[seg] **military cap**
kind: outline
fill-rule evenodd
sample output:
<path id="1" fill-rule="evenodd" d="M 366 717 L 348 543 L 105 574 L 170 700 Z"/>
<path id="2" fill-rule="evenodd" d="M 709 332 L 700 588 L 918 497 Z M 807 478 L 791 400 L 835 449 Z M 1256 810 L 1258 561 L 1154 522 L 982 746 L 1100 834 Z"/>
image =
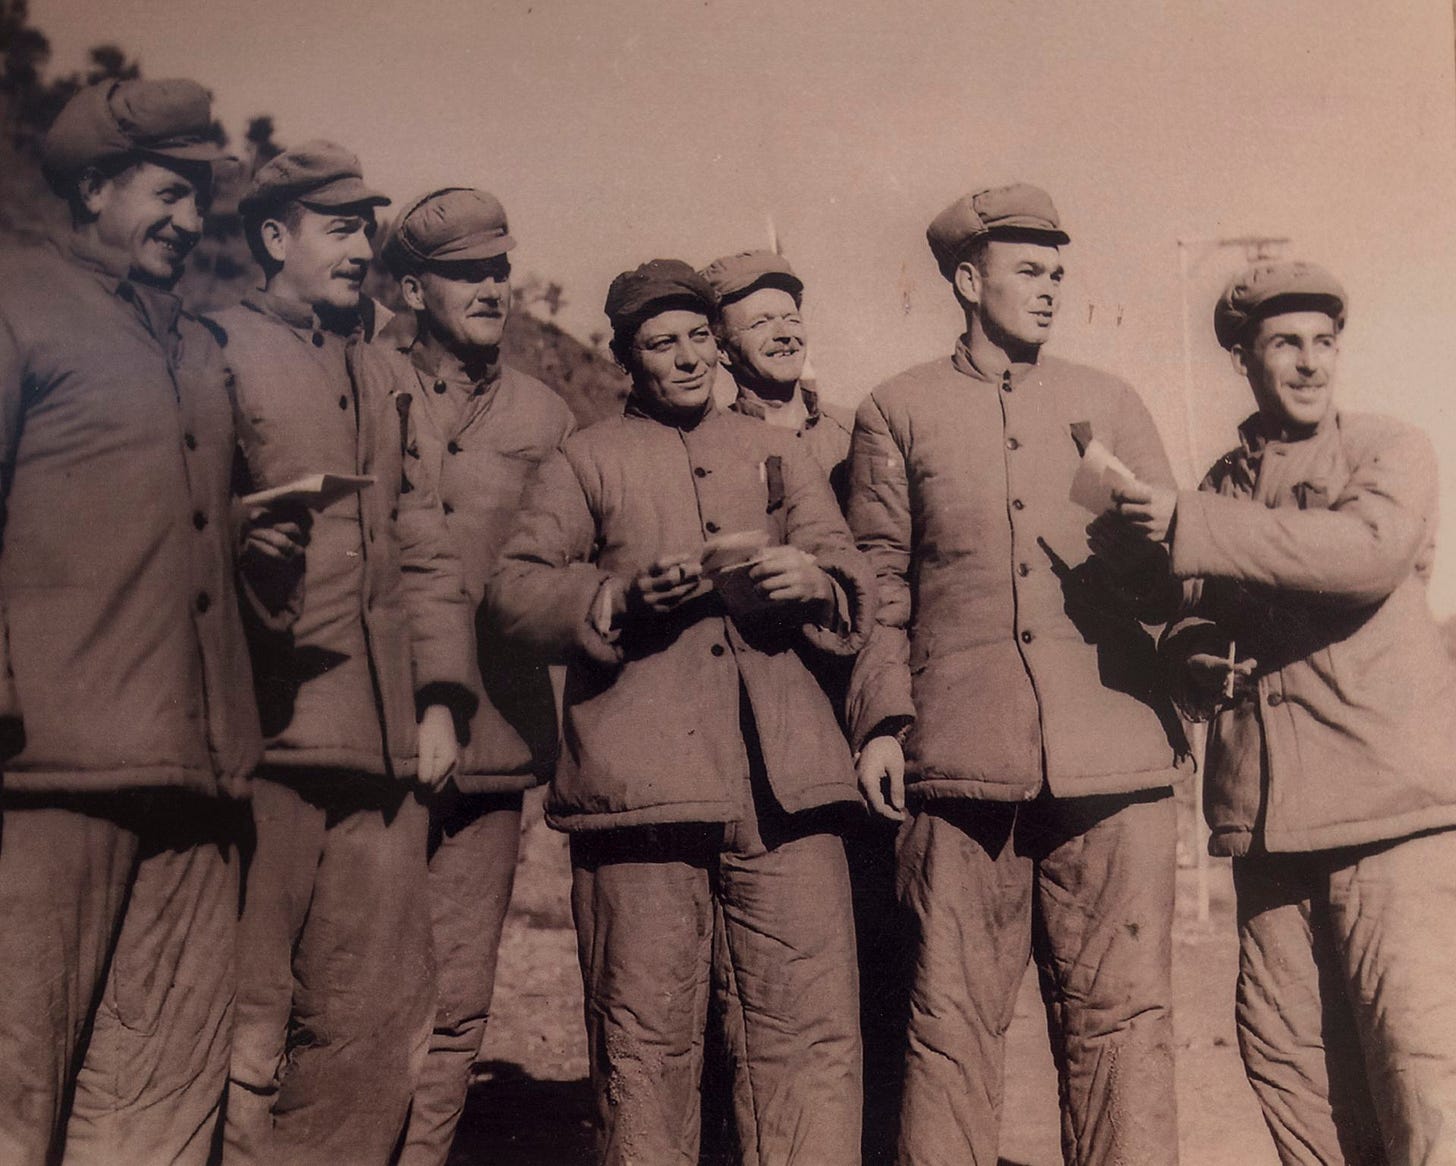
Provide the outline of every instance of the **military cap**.
<path id="1" fill-rule="evenodd" d="M 1049 195 L 1039 188 L 1028 184 L 1018 184 L 981 190 L 959 198 L 937 215 L 927 230 L 927 239 L 941 271 L 950 278 L 969 244 L 983 238 L 1026 237 L 1059 245 L 1069 244 L 1070 238 L 1061 227 L 1056 209 Z"/>
<path id="2" fill-rule="evenodd" d="M 402 211 L 384 248 L 384 258 L 393 271 L 404 272 L 434 263 L 451 263 L 485 260 L 504 254 L 517 244 L 509 232 L 505 210 L 495 197 L 486 192 L 468 188 L 451 187 L 433 191 L 416 199 Z"/>
<path id="3" fill-rule="evenodd" d="M 713 287 L 687 263 L 673 259 L 654 259 L 617 276 L 610 285 L 604 309 L 616 333 L 635 327 L 658 312 L 677 306 L 693 308 L 711 317 L 716 315 L 717 303 Z"/>
<path id="4" fill-rule="evenodd" d="M 760 250 L 742 252 L 717 259 L 699 272 L 716 293 L 720 306 L 741 298 L 761 287 L 774 287 L 786 291 L 798 302 L 802 296 L 803 284 L 783 257 L 772 251 Z"/>
<path id="5" fill-rule="evenodd" d="M 283 152 L 258 169 L 239 204 L 243 216 L 255 216 L 266 209 L 276 208 L 290 202 L 298 202 L 312 209 L 327 210 L 366 205 L 388 205 L 391 199 L 365 185 L 358 156 L 329 141 L 313 140 Z"/>
<path id="6" fill-rule="evenodd" d="M 81 90 L 66 103 L 45 136 L 42 147 L 42 168 L 52 187 L 59 190 L 89 167 L 132 156 L 149 157 L 202 164 L 220 161 L 227 155 L 210 135 L 212 120 L 209 94 L 200 84 L 187 79 L 135 80 L 104 82 Z"/>
<path id="7" fill-rule="evenodd" d="M 1303 261 L 1261 261 L 1252 265 L 1231 280 L 1214 309 L 1214 330 L 1220 345 L 1228 349 L 1239 343 L 1249 325 L 1263 318 L 1289 311 L 1314 310 L 1327 313 L 1333 318 L 1337 330 L 1344 328 L 1346 313 L 1346 294 L 1337 279 L 1322 267 Z"/>

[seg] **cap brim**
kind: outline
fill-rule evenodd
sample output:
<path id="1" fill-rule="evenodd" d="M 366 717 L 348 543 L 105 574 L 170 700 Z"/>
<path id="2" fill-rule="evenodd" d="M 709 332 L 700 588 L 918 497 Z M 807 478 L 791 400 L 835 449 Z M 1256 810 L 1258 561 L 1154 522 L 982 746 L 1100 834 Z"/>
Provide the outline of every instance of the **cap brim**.
<path id="1" fill-rule="evenodd" d="M 236 160 L 235 156 L 228 154 L 224 148 L 215 142 L 200 142 L 181 145 L 140 148 L 138 152 L 153 157 L 195 163 L 216 163 L 229 160 Z"/>
<path id="2" fill-rule="evenodd" d="M 1045 222 L 1037 219 L 1008 219 L 996 222 L 982 237 L 994 240 L 1032 242 L 1061 246 L 1070 244 L 1070 236 L 1059 228 L 1047 226 Z"/>
<path id="3" fill-rule="evenodd" d="M 453 264 L 491 259 L 506 253 L 517 245 L 512 235 L 506 234 L 498 236 L 479 236 L 458 241 L 446 248 L 429 255 L 425 261 L 430 264 Z"/>
<path id="4" fill-rule="evenodd" d="M 746 283 L 714 289 L 718 292 L 720 307 L 736 301 L 762 288 L 774 288 L 785 291 L 797 300 L 803 296 L 804 284 L 795 276 L 781 272 L 767 272 L 756 276 Z"/>
<path id="5" fill-rule="evenodd" d="M 367 186 L 360 177 L 346 176 L 305 191 L 301 191 L 293 196 L 294 200 L 310 208 L 331 210 L 344 207 L 368 205 L 375 206 L 390 205 L 391 199 Z"/>

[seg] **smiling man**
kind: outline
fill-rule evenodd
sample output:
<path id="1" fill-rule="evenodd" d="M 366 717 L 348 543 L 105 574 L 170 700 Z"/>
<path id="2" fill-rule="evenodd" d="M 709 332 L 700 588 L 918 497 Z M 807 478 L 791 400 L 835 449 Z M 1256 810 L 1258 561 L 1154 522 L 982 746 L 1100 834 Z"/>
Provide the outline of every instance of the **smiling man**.
<path id="1" fill-rule="evenodd" d="M 417 442 L 409 451 L 412 470 L 439 495 L 475 618 L 474 648 L 483 694 L 453 779 L 431 799 L 429 889 L 438 990 L 431 1046 L 413 1098 L 400 1166 L 444 1166 L 485 1034 L 500 939 L 513 885 L 519 844 L 523 792 L 551 775 L 557 750 L 556 708 L 545 663 L 507 647 L 488 621 L 483 602 L 485 585 L 537 466 L 574 428 L 571 411 L 545 384 L 501 362 L 501 345 L 511 306 L 511 237 L 501 202 L 482 190 L 449 187 L 419 197 L 402 212 L 383 251 L 410 312 L 397 316 L 380 340 L 406 355 L 414 368 L 410 394 Z"/>
<path id="2" fill-rule="evenodd" d="M 1175 574 L 1191 580 L 1188 609 L 1165 637 L 1164 651 L 1181 682 L 1188 715 L 1209 720 L 1206 809 L 1213 853 L 1233 856 L 1241 948 L 1237 1021 L 1244 1064 L 1282 1159 L 1288 1163 L 1449 1162 L 1456 1143 L 1456 997 L 1451 974 L 1456 954 L 1456 724 L 1456 671 L 1426 601 L 1433 559 L 1438 489 L 1435 455 L 1424 434 L 1391 418 L 1336 410 L 1334 391 L 1347 296 L 1331 274 L 1309 263 L 1258 263 L 1232 280 L 1214 313 L 1216 335 L 1251 388 L 1258 411 L 1240 426 L 1238 446 L 1214 465 L 1196 494 L 1138 484 L 1118 504 L 1131 530 L 1170 546 Z"/>
<path id="3" fill-rule="evenodd" d="M 927 241 L 964 312 L 966 328 L 952 356 L 913 368 L 874 390 L 858 411 L 851 458 L 850 526 L 879 573 L 880 625 L 857 663 L 850 693 L 850 718 L 865 797 L 879 813 L 900 821 L 898 890 L 914 931 L 909 1031 L 899 1142 L 901 1163 L 996 1163 L 1005 1034 L 1029 957 L 1037 962 L 1061 1086 L 1063 1156 L 1070 1163 L 1163 1163 L 1177 1159 L 1170 980 L 1175 828 L 1171 789 L 1181 735 L 1159 686 L 1155 647 L 1139 618 L 1156 619 L 1168 595 L 1166 557 L 1152 550 L 1113 566 L 1087 554 L 1086 514 L 1068 499 L 1082 444 L 1094 437 L 1147 480 L 1171 487 L 1171 472 L 1152 421 L 1132 387 L 1102 372 L 1042 354 L 1059 304 L 1067 237 L 1045 192 L 1017 184 L 959 198 L 930 224 Z"/>
<path id="4" fill-rule="evenodd" d="M 241 933 L 238 1015 L 226 1125 L 226 1162 L 386 1162 L 396 1145 L 428 1034 L 433 1000 L 426 879 L 427 793 L 447 780 L 457 756 L 456 730 L 475 710 L 469 610 L 438 497 L 405 452 L 416 444 L 410 405 L 413 374 L 399 355 L 371 344 L 361 285 L 370 263 L 375 208 L 388 201 L 364 184 L 356 157 L 330 142 L 309 142 L 261 167 L 240 205 L 247 237 L 265 275 L 265 288 L 219 316 L 236 379 L 242 454 L 252 489 L 273 488 L 319 472 L 368 476 L 373 482 L 319 510 L 305 558 L 303 608 L 288 640 L 259 639 L 252 659 L 267 750 L 254 793 L 257 844 L 249 868 Z"/>
<path id="5" fill-rule="evenodd" d="M 111 82 L 81 91 L 64 107 L 45 139 L 42 158 L 47 180 L 70 207 L 70 223 L 49 245 L 6 255 L 0 295 L 0 483 L 4 504 L 0 591 L 4 615 L 0 739 L 5 764 L 0 822 L 0 1161 L 19 1163 L 207 1162 L 226 1081 L 232 1017 L 236 912 L 249 777 L 262 751 L 234 578 L 235 534 L 229 491 L 236 435 L 224 359 L 211 330 L 184 312 L 170 291 L 201 231 L 221 153 L 212 137 L 209 96 L 192 80 Z M 255 525 L 244 545 L 246 560 L 287 577 L 303 531 Z"/>
<path id="6" fill-rule="evenodd" d="M 771 251 L 751 251 L 718 258 L 701 272 L 720 299 L 718 333 L 720 360 L 733 378 L 737 394 L 729 409 L 794 432 L 828 478 L 838 498 L 844 497 L 845 473 L 853 421 L 853 412 L 821 401 L 818 392 L 803 381 L 809 343 L 802 314 L 803 283 L 784 258 Z"/>
<path id="7" fill-rule="evenodd" d="M 573 890 L 601 1161 L 609 1165 L 698 1161 L 700 1087 L 710 976 L 723 984 L 743 1039 L 732 1051 L 746 1067 L 736 1108 L 744 1160 L 803 1165 L 859 1162 L 860 1063 L 853 928 L 844 851 L 834 828 L 837 812 L 856 802 L 852 761 L 830 705 L 798 651 L 806 645 L 847 656 L 860 646 L 871 613 L 864 600 L 871 581 L 821 473 L 787 432 L 713 407 L 715 297 L 710 286 L 684 262 L 657 259 L 614 279 L 607 298 L 614 354 L 633 380 L 626 415 L 579 431 L 542 466 L 488 593 L 503 634 L 566 663 L 565 750 L 548 795 L 548 821 L 571 834 Z M 744 543 L 733 580 L 712 580 L 713 539 L 734 534 Z"/>

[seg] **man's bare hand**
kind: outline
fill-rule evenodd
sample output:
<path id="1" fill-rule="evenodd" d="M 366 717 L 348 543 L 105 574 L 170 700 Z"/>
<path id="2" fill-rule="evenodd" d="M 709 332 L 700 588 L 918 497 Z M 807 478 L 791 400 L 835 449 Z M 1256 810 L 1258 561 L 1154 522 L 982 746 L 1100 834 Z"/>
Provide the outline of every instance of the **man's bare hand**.
<path id="1" fill-rule="evenodd" d="M 1165 545 L 1151 541 L 1129 523 L 1110 510 L 1098 516 L 1086 527 L 1089 549 L 1111 569 L 1115 575 L 1124 578 L 1149 574 L 1160 571 L 1166 566 L 1168 553 Z"/>
<path id="2" fill-rule="evenodd" d="M 630 582 L 624 592 L 623 599 L 626 610 L 639 609 L 658 615 L 668 614 L 700 590 L 703 580 L 702 564 L 699 555 L 692 553 L 682 553 L 659 558 Z"/>
<path id="3" fill-rule="evenodd" d="M 246 513 L 242 521 L 242 554 L 276 564 L 288 563 L 302 555 L 308 544 L 313 515 L 307 508 L 295 502 L 281 502 Z"/>
<path id="4" fill-rule="evenodd" d="M 834 601 L 833 584 L 825 571 L 818 566 L 813 556 L 791 544 L 768 547 L 753 557 L 748 574 L 764 597 L 773 602 L 814 602 L 831 605 Z"/>
<path id="5" fill-rule="evenodd" d="M 893 821 L 903 821 L 905 814 L 905 762 L 902 748 L 898 740 L 890 735 L 870 738 L 856 759 L 858 781 L 862 793 L 872 812 Z"/>
<path id="6" fill-rule="evenodd" d="M 1114 512 L 1145 539 L 1156 543 L 1166 541 L 1172 528 L 1177 502 L 1177 494 L 1175 490 L 1135 480 L 1126 486 L 1113 488 Z"/>
<path id="7" fill-rule="evenodd" d="M 1228 681 L 1230 670 L 1227 658 L 1213 653 L 1194 652 L 1187 657 L 1185 665 L 1189 686 L 1203 699 L 1211 702 L 1223 699 L 1237 699 L 1254 692 L 1256 684 L 1253 675 L 1258 661 L 1251 657 L 1236 661 L 1232 669 L 1233 681 L 1231 694 Z"/>
<path id="8" fill-rule="evenodd" d="M 458 760 L 459 749 L 452 716 L 449 708 L 443 705 L 431 705 L 425 709 L 418 726 L 418 756 L 417 781 L 433 790 L 440 791 L 454 773 Z"/>

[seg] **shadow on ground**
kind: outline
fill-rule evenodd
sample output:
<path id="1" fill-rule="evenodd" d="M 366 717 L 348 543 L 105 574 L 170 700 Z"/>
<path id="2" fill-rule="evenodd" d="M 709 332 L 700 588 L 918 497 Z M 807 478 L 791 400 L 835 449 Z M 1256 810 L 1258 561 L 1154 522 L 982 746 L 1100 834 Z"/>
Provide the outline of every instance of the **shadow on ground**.
<path id="1" fill-rule="evenodd" d="M 539 1080 L 528 1075 L 518 1063 L 497 1060 L 478 1063 L 447 1166 L 483 1166 L 509 1162 L 513 1166 L 590 1166 L 593 1161 L 591 1131 L 591 1092 L 588 1080 Z"/>

